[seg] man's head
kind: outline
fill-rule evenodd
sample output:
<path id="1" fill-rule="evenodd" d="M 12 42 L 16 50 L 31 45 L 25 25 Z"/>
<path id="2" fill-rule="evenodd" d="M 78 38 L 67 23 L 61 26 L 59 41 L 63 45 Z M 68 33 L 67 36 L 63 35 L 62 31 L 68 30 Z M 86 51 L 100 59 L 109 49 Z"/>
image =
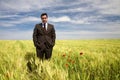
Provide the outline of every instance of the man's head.
<path id="1" fill-rule="evenodd" d="M 43 23 L 47 23 L 48 19 L 48 17 L 47 13 L 42 13 L 41 15 L 41 19 Z"/>

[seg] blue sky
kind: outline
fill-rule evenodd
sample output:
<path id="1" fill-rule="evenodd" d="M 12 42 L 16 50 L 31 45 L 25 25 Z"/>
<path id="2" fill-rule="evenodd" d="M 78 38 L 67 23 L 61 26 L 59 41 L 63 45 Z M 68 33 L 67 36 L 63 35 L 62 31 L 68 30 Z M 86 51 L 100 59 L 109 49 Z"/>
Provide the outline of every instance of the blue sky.
<path id="1" fill-rule="evenodd" d="M 32 39 L 33 30 L 35 25 L 41 22 L 40 15 L 40 14 L 44 12 L 48 13 L 49 17 L 48 22 L 55 25 L 57 39 L 106 39 L 120 38 L 120 10 L 119 6 L 120 4 L 120 0 L 16 0 L 0 0 L 0 39 L 3 40 L 7 40 L 24 39 L 22 40 L 28 39 Z"/>

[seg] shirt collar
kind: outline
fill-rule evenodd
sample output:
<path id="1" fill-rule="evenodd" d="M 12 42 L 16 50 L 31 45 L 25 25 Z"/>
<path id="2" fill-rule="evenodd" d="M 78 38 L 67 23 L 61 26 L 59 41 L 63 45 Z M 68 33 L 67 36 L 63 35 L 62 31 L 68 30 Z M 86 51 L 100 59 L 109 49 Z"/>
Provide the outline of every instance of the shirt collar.
<path id="1" fill-rule="evenodd" d="M 47 30 L 48 24 L 49 23 L 45 23 L 46 27 Z M 44 23 L 42 23 L 42 27 L 44 27 Z"/>

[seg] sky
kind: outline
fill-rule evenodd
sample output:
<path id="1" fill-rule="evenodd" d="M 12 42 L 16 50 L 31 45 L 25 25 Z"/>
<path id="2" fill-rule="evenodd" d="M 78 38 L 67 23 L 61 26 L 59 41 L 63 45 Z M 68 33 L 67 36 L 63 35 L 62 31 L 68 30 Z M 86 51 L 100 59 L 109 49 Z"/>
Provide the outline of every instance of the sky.
<path id="1" fill-rule="evenodd" d="M 120 38 L 120 0 L 0 0 L 0 40 L 32 40 L 33 30 L 36 24 L 37 24 L 41 23 L 40 14 L 46 12 L 48 15 L 48 23 L 50 23 L 54 25 L 56 32 L 56 39 L 102 39 L 113 39 Z"/>

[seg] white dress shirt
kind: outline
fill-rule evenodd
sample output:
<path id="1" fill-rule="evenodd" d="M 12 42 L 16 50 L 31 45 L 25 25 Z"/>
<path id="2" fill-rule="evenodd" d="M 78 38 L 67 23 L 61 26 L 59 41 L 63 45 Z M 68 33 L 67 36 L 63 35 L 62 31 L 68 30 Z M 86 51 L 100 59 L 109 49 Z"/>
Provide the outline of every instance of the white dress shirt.
<path id="1" fill-rule="evenodd" d="M 48 25 L 48 23 L 45 23 L 45 27 L 47 31 Z M 44 23 L 42 23 L 42 27 L 44 28 Z"/>

